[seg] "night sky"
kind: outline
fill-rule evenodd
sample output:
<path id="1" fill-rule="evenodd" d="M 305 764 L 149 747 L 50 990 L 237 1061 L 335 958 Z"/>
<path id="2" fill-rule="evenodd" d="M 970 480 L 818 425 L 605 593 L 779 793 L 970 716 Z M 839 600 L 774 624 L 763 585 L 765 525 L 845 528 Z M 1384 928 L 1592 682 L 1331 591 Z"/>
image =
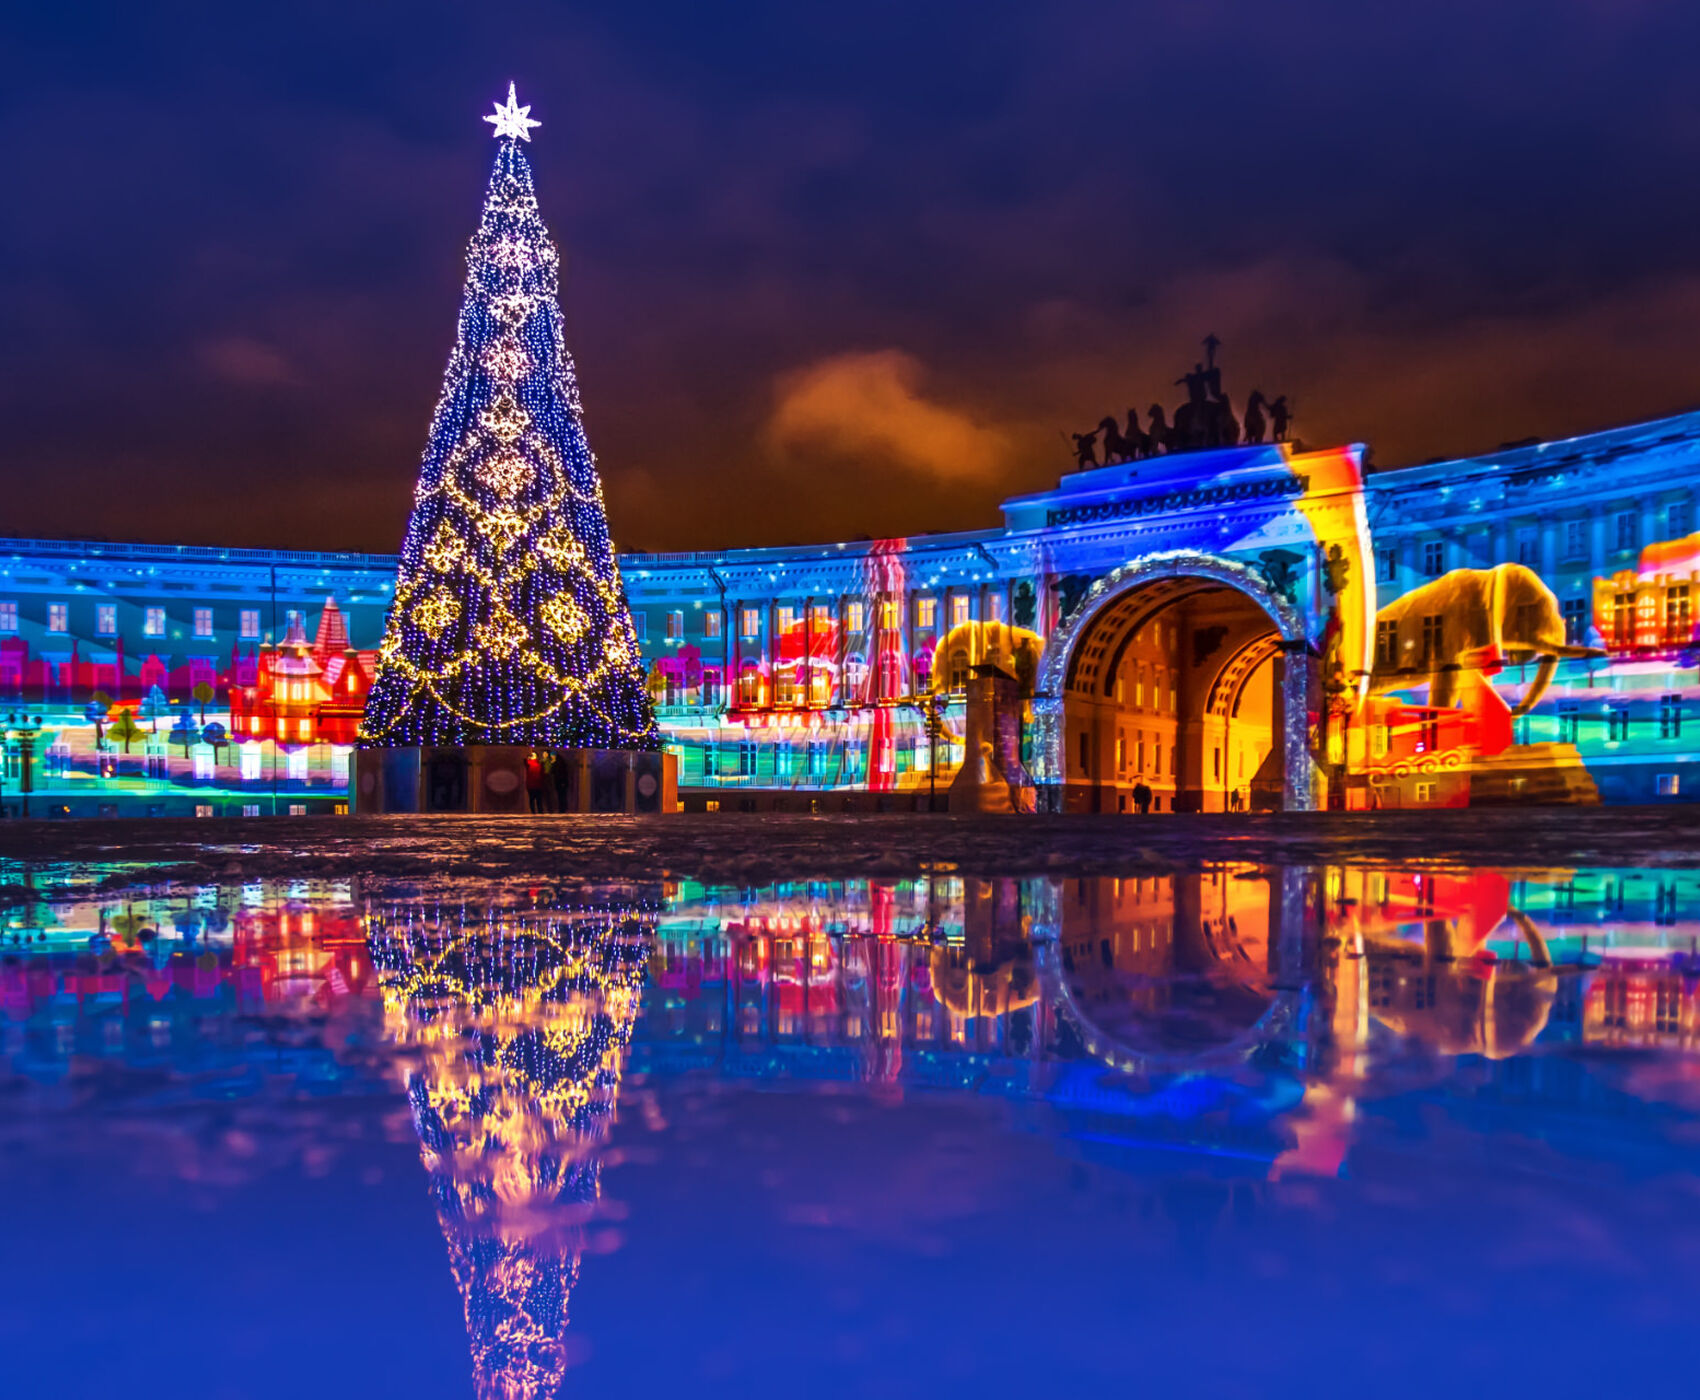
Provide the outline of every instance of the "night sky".
<path id="1" fill-rule="evenodd" d="M 1236 406 L 1252 388 L 1292 395 L 1306 442 L 1368 441 L 1380 467 L 1611 425 L 1700 405 L 1700 7 L 1687 0 L 1444 0 L 1395 7 L 1354 0 L 809 4 L 636 0 L 598 6 L 302 0 L 263 6 L 11 4 L 0 21 L 0 153 L 8 196 L 0 201 L 0 534 L 395 550 L 455 326 L 464 262 L 495 146 L 481 117 L 512 81 L 542 124 L 529 147 L 546 219 L 563 251 L 566 318 L 619 545 L 660 549 L 813 541 L 987 525 L 1004 495 L 1051 485 L 1072 459 L 1059 434 L 1162 398 L 1213 330 Z"/>

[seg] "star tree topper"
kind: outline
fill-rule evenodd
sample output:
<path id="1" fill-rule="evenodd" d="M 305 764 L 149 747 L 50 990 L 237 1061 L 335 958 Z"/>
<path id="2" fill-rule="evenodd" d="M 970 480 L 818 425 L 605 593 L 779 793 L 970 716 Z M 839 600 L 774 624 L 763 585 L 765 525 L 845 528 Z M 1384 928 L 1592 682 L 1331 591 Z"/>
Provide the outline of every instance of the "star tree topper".
<path id="1" fill-rule="evenodd" d="M 493 124 L 495 138 L 515 138 L 530 142 L 529 128 L 541 125 L 538 121 L 529 118 L 530 106 L 519 106 L 517 102 L 515 84 L 511 81 L 506 105 L 497 103 L 493 114 L 484 116 L 483 120 Z"/>

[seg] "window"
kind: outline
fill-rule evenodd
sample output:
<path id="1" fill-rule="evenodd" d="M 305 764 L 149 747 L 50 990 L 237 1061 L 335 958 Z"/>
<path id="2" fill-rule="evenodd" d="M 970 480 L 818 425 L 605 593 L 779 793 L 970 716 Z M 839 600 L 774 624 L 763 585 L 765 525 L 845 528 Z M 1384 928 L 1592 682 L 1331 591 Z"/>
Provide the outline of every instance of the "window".
<path id="1" fill-rule="evenodd" d="M 1572 519 L 1565 522 L 1565 557 L 1574 560 L 1585 559 L 1589 552 L 1587 540 L 1587 519 Z"/>
<path id="2" fill-rule="evenodd" d="M 255 743 L 248 743 L 239 746 L 239 768 L 240 776 L 243 781 L 256 781 L 262 777 L 262 753 L 259 745 Z"/>
<path id="3" fill-rule="evenodd" d="M 882 629 L 891 630 L 896 629 L 899 625 L 899 615 L 897 602 L 887 598 L 879 603 L 879 625 Z"/>
<path id="4" fill-rule="evenodd" d="M 1682 720 L 1682 698 L 1680 694 L 1667 694 L 1661 698 L 1659 717 L 1659 737 L 1666 739 L 1677 738 L 1681 736 Z"/>
<path id="5" fill-rule="evenodd" d="M 1433 782 L 1424 781 L 1415 784 L 1415 799 L 1417 803 L 1422 804 L 1432 803 L 1435 798 L 1435 786 Z"/>
<path id="6" fill-rule="evenodd" d="M 1396 620 L 1377 621 L 1375 665 L 1391 667 L 1397 664 L 1398 625 Z"/>
<path id="7" fill-rule="evenodd" d="M 739 677 L 738 696 L 740 705 L 754 705 L 760 703 L 761 693 L 761 677 L 759 671 L 752 666 L 743 670 Z"/>
<path id="8" fill-rule="evenodd" d="M 1422 662 L 1431 665 L 1444 660 L 1444 614 L 1425 615 L 1422 620 Z"/>
<path id="9" fill-rule="evenodd" d="M 1608 741 L 1623 741 L 1629 739 L 1630 719 L 1630 710 L 1624 706 L 1614 706 L 1607 709 L 1608 729 Z"/>
<path id="10" fill-rule="evenodd" d="M 760 630 L 759 609 L 746 607 L 740 610 L 740 634 L 743 639 L 750 639 L 759 636 Z"/>
<path id="11" fill-rule="evenodd" d="M 1635 644 L 1635 596 L 1631 591 L 1614 595 L 1612 618 L 1612 637 L 1614 646 L 1629 647 Z"/>
<path id="12" fill-rule="evenodd" d="M 633 610 L 632 617 L 635 636 L 640 642 L 647 639 L 647 614 L 640 610 Z"/>
<path id="13" fill-rule="evenodd" d="M 1579 711 L 1573 706 L 1561 706 L 1558 715 L 1559 742 L 1575 744 L 1579 741 Z"/>
<path id="14" fill-rule="evenodd" d="M 702 752 L 703 773 L 704 779 L 710 779 L 716 777 L 718 773 L 718 750 L 716 745 L 709 743 L 704 746 Z"/>
<path id="15" fill-rule="evenodd" d="M 52 633 L 64 633 L 68 631 L 68 604 L 61 602 L 49 603 L 47 609 L 47 630 Z"/>
<path id="16" fill-rule="evenodd" d="M 242 639 L 257 639 L 260 634 L 260 615 L 257 609 L 242 609 L 239 615 L 239 634 Z"/>
<path id="17" fill-rule="evenodd" d="M 1666 591 L 1665 608 L 1666 645 L 1685 646 L 1692 640 L 1692 626 L 1690 592 L 1688 586 L 1672 584 Z"/>
<path id="18" fill-rule="evenodd" d="M 1427 541 L 1423 547 L 1423 571 L 1426 577 L 1438 577 L 1445 571 L 1445 545 L 1443 541 Z"/>
<path id="19" fill-rule="evenodd" d="M 286 770 L 288 780 L 304 782 L 309 778 L 309 750 L 303 747 L 290 750 L 287 755 Z"/>
<path id="20" fill-rule="evenodd" d="M 1517 562 L 1522 565 L 1534 568 L 1540 565 L 1540 544 L 1538 530 L 1531 527 L 1519 528 L 1517 539 Z"/>
<path id="21" fill-rule="evenodd" d="M 1376 551 L 1377 571 L 1376 577 L 1379 582 L 1394 582 L 1397 574 L 1397 550 L 1393 548 L 1385 548 Z"/>
<path id="22" fill-rule="evenodd" d="M 797 696 L 796 673 L 797 668 L 793 665 L 778 665 L 774 672 L 774 702 L 779 705 L 791 705 L 796 703 Z"/>
<path id="23" fill-rule="evenodd" d="M 1679 795 L 1680 787 L 1678 773 L 1656 774 L 1656 792 L 1659 797 L 1673 797 Z"/>
<path id="24" fill-rule="evenodd" d="M 742 777 L 754 777 L 757 770 L 758 747 L 755 741 L 744 741 L 737 744 L 738 758 L 738 775 Z"/>
<path id="25" fill-rule="evenodd" d="M 303 816 L 307 815 L 307 806 L 303 803 L 291 803 L 288 808 L 288 814 L 291 816 Z"/>
<path id="26" fill-rule="evenodd" d="M 1080 771 L 1084 774 L 1090 773 L 1090 734 L 1083 732 L 1078 735 L 1079 763 Z"/>
<path id="27" fill-rule="evenodd" d="M 16 632 L 18 628 L 18 604 L 14 601 L 0 601 L 0 631 Z"/>
<path id="28" fill-rule="evenodd" d="M 195 816 L 198 818 L 209 818 L 213 816 L 213 807 L 209 804 L 196 804 L 195 809 Z"/>
<path id="29" fill-rule="evenodd" d="M 961 594 L 951 598 L 951 626 L 960 626 L 970 621 L 971 601 L 969 595 Z"/>
<path id="30" fill-rule="evenodd" d="M 830 628 L 832 624 L 832 611 L 829 605 L 823 604 L 814 604 L 811 609 L 812 627 L 818 631 Z"/>
<path id="31" fill-rule="evenodd" d="M 244 804 L 242 807 L 242 815 L 245 817 L 258 817 L 261 813 L 259 804 Z"/>
<path id="32" fill-rule="evenodd" d="M 148 607 L 145 612 L 144 623 L 144 634 L 151 637 L 164 636 L 166 621 L 165 609 L 161 607 Z"/>
<path id="33" fill-rule="evenodd" d="M 864 610 L 862 602 L 858 600 L 849 602 L 846 606 L 846 631 L 853 633 L 860 633 L 864 627 Z"/>
<path id="34" fill-rule="evenodd" d="M 194 635 L 198 638 L 211 638 L 214 634 L 213 613 L 211 608 L 195 608 L 193 613 Z"/>
<path id="35" fill-rule="evenodd" d="M 1615 519 L 1615 529 L 1616 549 L 1621 550 L 1629 550 L 1635 548 L 1638 542 L 1638 513 L 1631 510 L 1617 512 Z"/>
<path id="36" fill-rule="evenodd" d="M 96 631 L 99 636 L 112 636 L 117 634 L 117 609 L 115 605 L 107 604 L 101 604 L 96 606 Z"/>
<path id="37" fill-rule="evenodd" d="M 1001 622 L 1005 621 L 1005 614 L 1004 597 L 1001 593 L 993 592 L 986 597 L 986 620 L 990 621 Z"/>
<path id="38" fill-rule="evenodd" d="M 937 600 L 930 597 L 917 599 L 915 607 L 915 622 L 917 627 L 924 628 L 932 628 L 936 625 L 937 611 Z"/>
<path id="39" fill-rule="evenodd" d="M 1692 500 L 1685 500 L 1671 503 L 1667 508 L 1667 535 L 1671 538 L 1678 538 L 1693 532 L 1694 528 Z"/>
<path id="40" fill-rule="evenodd" d="M 684 615 L 682 611 L 675 610 L 667 612 L 666 619 L 666 639 L 670 641 L 678 641 L 684 638 Z"/>
<path id="41" fill-rule="evenodd" d="M 792 606 L 782 606 L 777 611 L 777 626 L 780 634 L 789 634 L 797 624 L 798 617 L 796 608 Z"/>
<path id="42" fill-rule="evenodd" d="M 1587 601 L 1582 598 L 1566 599 L 1561 606 L 1565 626 L 1566 642 L 1571 645 L 1584 645 L 1587 629 Z"/>

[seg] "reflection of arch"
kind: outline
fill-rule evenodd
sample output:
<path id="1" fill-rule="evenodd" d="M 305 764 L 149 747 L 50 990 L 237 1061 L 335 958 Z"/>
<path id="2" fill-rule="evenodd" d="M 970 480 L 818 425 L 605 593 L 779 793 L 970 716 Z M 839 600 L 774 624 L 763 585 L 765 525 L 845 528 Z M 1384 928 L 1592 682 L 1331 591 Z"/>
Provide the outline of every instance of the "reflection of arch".
<path id="1" fill-rule="evenodd" d="M 1236 560 L 1186 549 L 1144 555 L 1099 578 L 1048 641 L 1041 659 L 1036 687 L 1033 773 L 1037 781 L 1059 793 L 1067 777 L 1064 716 L 1067 692 L 1105 694 L 1112 685 L 1117 666 L 1132 637 L 1159 613 L 1194 595 L 1224 586 L 1246 596 L 1269 617 L 1276 633 L 1271 647 L 1288 655 L 1283 684 L 1285 731 L 1275 737 L 1283 760 L 1285 809 L 1306 811 L 1315 808 L 1315 783 L 1307 723 L 1314 658 L 1299 608 L 1269 586 L 1261 572 Z"/>
<path id="2" fill-rule="evenodd" d="M 1242 1063 L 1263 1046 L 1292 1038 L 1302 1020 L 1310 990 L 1276 990 L 1262 1016 L 1234 1036 L 1206 1050 L 1188 1053 L 1156 1053 L 1127 1044 L 1098 1026 L 1071 990 L 1058 941 L 1053 938 L 1036 943 L 1035 966 L 1039 975 L 1040 998 L 1076 1028 L 1087 1055 L 1125 1073 L 1196 1071 Z"/>

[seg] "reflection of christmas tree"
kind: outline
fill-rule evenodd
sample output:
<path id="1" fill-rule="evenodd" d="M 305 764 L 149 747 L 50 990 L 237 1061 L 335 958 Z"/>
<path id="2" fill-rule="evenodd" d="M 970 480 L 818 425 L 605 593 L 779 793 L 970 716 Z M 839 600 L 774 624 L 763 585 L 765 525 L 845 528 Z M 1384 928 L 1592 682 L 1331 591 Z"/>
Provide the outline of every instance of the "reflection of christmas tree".
<path id="1" fill-rule="evenodd" d="M 553 1396 L 567 1361 L 562 1341 L 571 1289 L 577 1280 L 582 1231 L 599 1193 L 598 1149 L 611 1124 L 624 1058 L 638 1011 L 654 923 L 633 906 L 585 905 L 540 912 L 426 915 L 415 908 L 372 922 L 371 955 L 382 980 L 387 1020 L 398 1045 L 418 1055 L 409 1068 L 407 1089 L 454 1275 L 462 1296 L 480 1397 Z"/>
<path id="2" fill-rule="evenodd" d="M 565 346 L 557 283 L 558 258 L 538 211 L 530 169 L 519 145 L 534 124 L 510 97 L 493 119 L 500 144 L 478 231 L 473 238 L 457 336 L 423 458 L 385 636 L 360 735 L 364 745 L 506 743 L 555 747 L 655 748 L 659 743 L 633 628 L 608 532 L 601 483 L 584 434 L 574 368 Z"/>

